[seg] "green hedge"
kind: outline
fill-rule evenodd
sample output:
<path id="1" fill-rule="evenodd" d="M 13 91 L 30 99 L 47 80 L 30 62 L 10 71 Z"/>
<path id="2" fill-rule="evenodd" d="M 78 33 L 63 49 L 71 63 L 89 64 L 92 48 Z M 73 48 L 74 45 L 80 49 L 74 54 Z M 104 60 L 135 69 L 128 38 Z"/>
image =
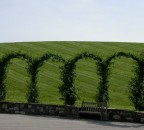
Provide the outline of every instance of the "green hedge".
<path id="1" fill-rule="evenodd" d="M 129 53 L 119 52 L 111 56 L 106 58 L 105 60 L 100 57 L 100 56 L 87 52 L 82 53 L 77 55 L 71 59 L 67 61 L 65 61 L 65 59 L 60 56 L 53 54 L 49 53 L 45 54 L 39 58 L 33 58 L 25 54 L 19 53 L 15 53 L 7 54 L 0 59 L 0 101 L 4 101 L 6 94 L 6 87 L 5 83 L 6 75 L 6 69 L 8 65 L 12 59 L 17 58 L 24 60 L 28 63 L 28 68 L 26 68 L 28 72 L 30 78 L 30 82 L 28 84 L 28 91 L 26 95 L 27 99 L 27 103 L 28 102 L 36 103 L 39 102 L 39 95 L 37 83 L 37 75 L 41 66 L 45 63 L 43 62 L 50 60 L 54 62 L 61 62 L 65 64 L 61 67 L 61 77 L 62 83 L 59 87 L 59 90 L 61 94 L 65 104 L 72 105 L 74 105 L 78 97 L 77 91 L 75 86 L 74 85 L 74 80 L 76 76 L 75 70 L 76 68 L 76 64 L 79 60 L 84 59 L 91 59 L 95 61 L 96 67 L 96 72 L 99 77 L 99 81 L 98 92 L 95 99 L 97 101 L 109 101 L 109 95 L 108 91 L 109 87 L 109 79 L 108 79 L 112 68 L 111 66 L 116 58 L 126 57 L 127 58 L 131 58 L 135 62 L 135 66 L 134 77 L 131 79 L 129 87 L 129 97 L 134 106 L 136 110 L 144 110 L 144 58 L 140 58 L 134 55 Z"/>

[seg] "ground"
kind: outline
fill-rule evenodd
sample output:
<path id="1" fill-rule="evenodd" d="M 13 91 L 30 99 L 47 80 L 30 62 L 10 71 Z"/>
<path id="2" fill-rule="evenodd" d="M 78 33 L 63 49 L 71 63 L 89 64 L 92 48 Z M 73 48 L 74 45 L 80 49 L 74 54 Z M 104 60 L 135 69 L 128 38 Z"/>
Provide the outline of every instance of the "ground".
<path id="1" fill-rule="evenodd" d="M 144 124 L 131 123 L 117 122 L 100 121 L 96 120 L 90 120 L 74 119 L 70 119 L 46 116 L 32 116 L 24 115 L 4 114 L 0 114 L 0 130 L 49 130 L 47 129 L 52 130 L 143 130 L 144 128 Z"/>

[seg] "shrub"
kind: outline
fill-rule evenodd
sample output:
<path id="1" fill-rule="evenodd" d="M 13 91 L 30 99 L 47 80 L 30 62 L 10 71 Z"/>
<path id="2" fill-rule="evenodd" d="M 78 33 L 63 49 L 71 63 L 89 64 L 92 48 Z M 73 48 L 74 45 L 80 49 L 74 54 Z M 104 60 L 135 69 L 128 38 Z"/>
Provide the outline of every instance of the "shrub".
<path id="1" fill-rule="evenodd" d="M 140 57 L 140 61 L 139 59 L 137 63 L 136 61 L 136 64 L 134 72 L 135 75 L 134 76 L 131 80 L 129 87 L 130 94 L 129 97 L 134 106 L 136 110 L 144 110 L 144 57 Z"/>
<path id="2" fill-rule="evenodd" d="M 37 75 L 39 71 L 39 69 L 44 63 L 46 61 L 51 59 L 53 62 L 65 62 L 65 60 L 61 57 L 57 55 L 53 54 L 44 54 L 42 57 L 35 59 L 32 61 L 28 68 L 28 72 L 30 77 L 30 84 L 29 82 L 28 87 L 27 98 L 28 102 L 37 103 L 39 102 L 39 95 L 37 87 Z"/>
<path id="3" fill-rule="evenodd" d="M 97 65 L 102 65 L 99 63 L 103 61 L 102 60 L 99 56 L 95 56 L 94 54 L 91 54 L 87 52 L 84 52 L 84 53 L 76 55 L 75 57 L 65 63 L 61 70 L 61 77 L 62 77 L 61 79 L 63 83 L 60 87 L 59 85 L 59 90 L 63 98 L 61 99 L 63 99 L 65 104 L 72 105 L 74 105 L 76 100 L 78 99 L 78 97 L 76 89 L 74 85 L 72 84 L 74 84 L 74 80 L 76 76 L 75 70 L 76 68 L 76 64 L 78 60 L 85 58 L 89 58 L 95 60 Z"/>
<path id="4" fill-rule="evenodd" d="M 28 55 L 17 52 L 13 52 L 15 53 L 7 54 L 6 55 L 1 58 L 3 59 L 0 59 L 0 101 L 4 100 L 6 96 L 6 93 L 7 89 L 5 83 L 6 75 L 6 71 L 7 67 L 12 59 L 16 58 L 24 60 L 26 60 L 28 64 L 30 63 L 32 59 Z"/>

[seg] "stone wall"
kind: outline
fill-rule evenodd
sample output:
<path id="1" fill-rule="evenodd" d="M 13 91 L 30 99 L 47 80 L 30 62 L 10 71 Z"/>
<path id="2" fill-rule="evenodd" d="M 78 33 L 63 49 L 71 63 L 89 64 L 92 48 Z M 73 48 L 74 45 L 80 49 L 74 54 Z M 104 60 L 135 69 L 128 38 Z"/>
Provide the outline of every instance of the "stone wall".
<path id="1" fill-rule="evenodd" d="M 134 122 L 139 122 L 144 123 L 144 111 L 142 112 L 133 111 L 127 110 L 112 109 L 108 109 L 109 119 L 110 120 L 119 121 Z"/>
<path id="2" fill-rule="evenodd" d="M 19 114 L 24 114 L 41 115 L 46 115 L 57 116 L 72 117 L 76 118 L 78 115 L 78 108 L 73 106 L 56 105 L 50 105 L 42 104 L 38 104 L 22 103 L 15 103 L 5 102 L 1 102 L 0 105 L 0 113 L 4 113 Z"/>
<path id="3" fill-rule="evenodd" d="M 39 115 L 43 115 L 56 116 L 60 116 L 74 118 L 82 118 L 79 115 L 79 108 L 74 106 L 56 105 L 39 104 L 21 103 L 4 102 L 0 102 L 0 113 L 5 113 L 18 114 L 22 114 Z M 108 109 L 108 116 L 107 120 L 115 121 L 119 121 L 134 122 L 144 123 L 144 112 L 140 112 L 124 110 L 112 109 Z M 101 119 L 97 117 L 99 116 L 94 115 L 92 116 L 96 118 L 94 119 Z"/>

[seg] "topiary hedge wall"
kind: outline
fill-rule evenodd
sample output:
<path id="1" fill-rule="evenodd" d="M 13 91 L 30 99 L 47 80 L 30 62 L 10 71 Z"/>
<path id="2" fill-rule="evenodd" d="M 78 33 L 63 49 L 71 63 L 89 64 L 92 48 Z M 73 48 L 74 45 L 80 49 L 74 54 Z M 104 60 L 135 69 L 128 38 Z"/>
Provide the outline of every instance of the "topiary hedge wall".
<path id="1" fill-rule="evenodd" d="M 129 87 L 129 97 L 134 106 L 136 110 L 144 110 L 144 58 L 140 58 L 132 54 L 123 52 L 119 52 L 109 57 L 108 57 L 104 60 L 100 57 L 91 53 L 87 52 L 82 53 L 75 56 L 71 59 L 67 61 L 65 61 L 65 59 L 60 56 L 54 54 L 48 53 L 38 58 L 33 58 L 25 54 L 24 54 L 18 52 L 14 53 L 11 53 L 4 56 L 0 59 L 0 101 L 1 101 L 5 100 L 6 92 L 7 89 L 5 84 L 6 74 L 6 70 L 8 65 L 12 59 L 17 58 L 24 60 L 28 63 L 28 68 L 26 68 L 30 78 L 30 81 L 28 85 L 28 91 L 26 95 L 27 99 L 27 102 L 32 103 L 38 103 L 39 99 L 39 93 L 37 89 L 37 75 L 41 66 L 45 63 L 43 62 L 50 60 L 54 62 L 61 62 L 65 64 L 61 67 L 61 77 L 62 83 L 59 87 L 59 91 L 61 94 L 63 98 L 65 104 L 70 105 L 74 105 L 78 97 L 76 89 L 74 85 L 74 80 L 76 75 L 75 71 L 77 62 L 82 59 L 91 59 L 95 61 L 96 67 L 96 73 L 99 77 L 99 81 L 98 92 L 96 95 L 96 101 L 109 101 L 109 95 L 108 91 L 109 87 L 109 79 L 108 79 L 112 68 L 111 66 L 116 58 L 127 57 L 125 58 L 130 58 L 134 61 L 135 65 L 134 77 L 131 79 Z"/>

